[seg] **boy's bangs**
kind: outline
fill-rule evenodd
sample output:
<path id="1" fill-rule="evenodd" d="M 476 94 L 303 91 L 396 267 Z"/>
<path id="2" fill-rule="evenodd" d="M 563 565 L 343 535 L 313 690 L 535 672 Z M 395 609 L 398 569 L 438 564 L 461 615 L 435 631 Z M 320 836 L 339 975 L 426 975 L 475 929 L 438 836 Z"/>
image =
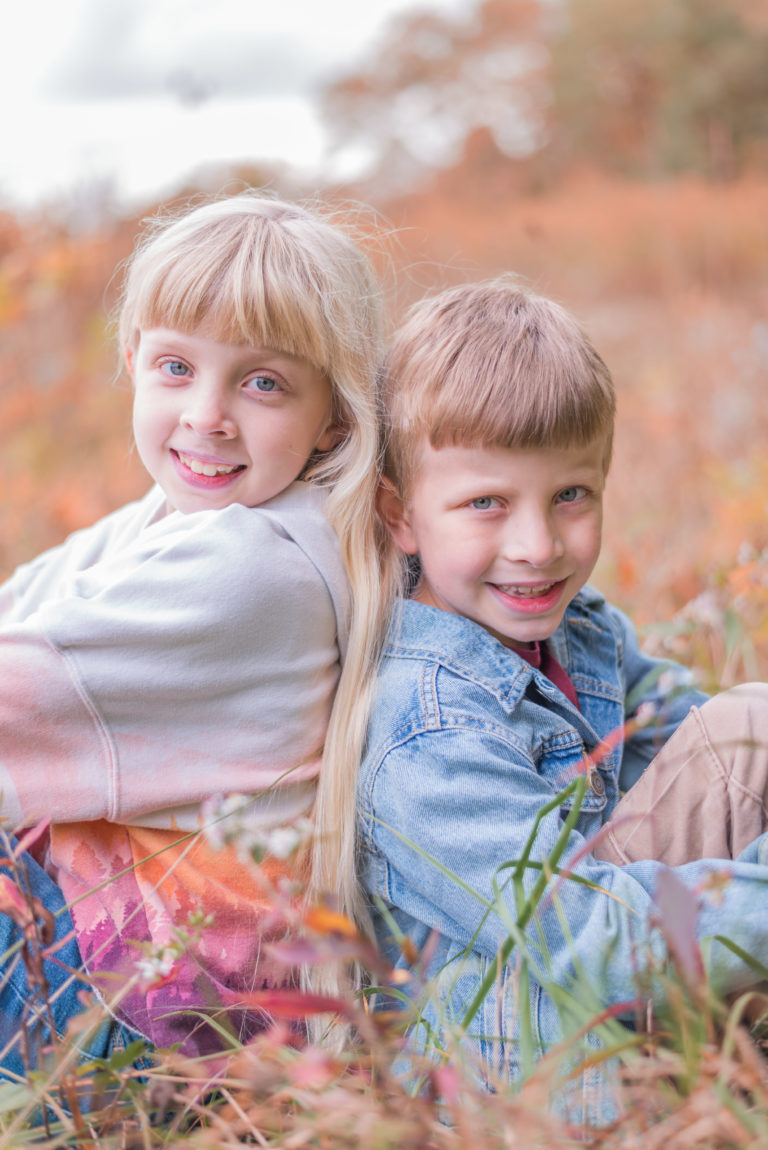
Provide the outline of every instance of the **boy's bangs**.
<path id="1" fill-rule="evenodd" d="M 557 447 L 589 442 L 601 435 L 608 436 L 613 425 L 614 401 L 607 370 L 600 359 L 579 348 L 565 356 L 553 354 L 552 348 L 532 341 L 526 345 L 483 339 L 469 342 L 455 350 L 432 379 L 432 386 L 414 387 L 410 394 L 419 410 L 411 412 L 409 421 L 420 426 L 434 448 L 458 444 L 475 447 L 534 448 Z"/>
<path id="2" fill-rule="evenodd" d="M 599 436 L 607 434 L 612 424 L 612 412 L 600 392 L 589 397 L 563 379 L 559 386 L 548 387 L 546 380 L 539 375 L 536 388 L 506 376 L 502 387 L 488 380 L 472 389 L 471 395 L 463 395 L 461 386 L 442 388 L 425 411 L 425 431 L 431 445 L 436 448 L 451 445 L 487 448 L 532 449 L 569 446 L 588 443 Z"/>

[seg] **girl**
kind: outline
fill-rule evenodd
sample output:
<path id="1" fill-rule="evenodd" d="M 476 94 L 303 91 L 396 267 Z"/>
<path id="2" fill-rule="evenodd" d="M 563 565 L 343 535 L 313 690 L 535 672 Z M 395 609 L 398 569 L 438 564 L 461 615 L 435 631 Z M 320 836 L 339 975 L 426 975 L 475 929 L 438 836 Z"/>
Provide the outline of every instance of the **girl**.
<path id="1" fill-rule="evenodd" d="M 199 832 L 202 801 L 222 791 L 252 796 L 253 821 L 266 829 L 309 810 L 342 656 L 353 681 L 367 657 L 357 617 L 349 618 L 345 562 L 355 578 L 370 522 L 352 511 L 371 503 L 377 452 L 372 383 L 381 348 L 381 294 L 368 261 L 349 236 L 323 216 L 290 204 L 248 193 L 205 204 L 176 219 L 160 219 L 146 232 L 127 267 L 119 317 L 120 348 L 133 382 L 135 446 L 155 484 L 148 494 L 17 570 L 0 591 L 0 811 L 7 829 L 51 824 L 43 837 L 27 834 L 5 865 L 28 884 L 28 909 L 15 905 L 7 877 L 0 918 L 0 951 L 6 968 L 0 991 L 0 1065 L 10 1078 L 37 1064 L 41 1045 L 83 1009 L 80 983 L 63 969 L 81 970 L 113 1007 L 108 1020 L 82 1042 L 82 1053 L 101 1056 L 139 1036 L 162 1048 L 178 1042 L 187 1055 L 221 1049 L 224 1030 L 245 1041 L 262 1022 L 246 1003 L 249 990 L 285 980 L 261 950 L 268 933 L 266 890 L 230 852 L 210 850 Z M 46 925 L 55 914 L 56 959 L 42 964 L 47 988 L 19 960 L 19 943 L 32 907 Z M 346 542 L 342 556 L 331 523 Z"/>

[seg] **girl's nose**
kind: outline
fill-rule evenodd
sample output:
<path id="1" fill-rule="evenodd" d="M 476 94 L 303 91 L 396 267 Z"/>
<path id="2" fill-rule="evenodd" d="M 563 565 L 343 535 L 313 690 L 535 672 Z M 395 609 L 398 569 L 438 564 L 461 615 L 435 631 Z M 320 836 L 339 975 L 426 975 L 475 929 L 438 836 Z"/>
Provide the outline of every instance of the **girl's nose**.
<path id="1" fill-rule="evenodd" d="M 187 392 L 185 407 L 180 417 L 181 425 L 201 437 L 234 438 L 237 432 L 236 425 L 231 415 L 226 399 L 216 388 L 201 388 Z"/>

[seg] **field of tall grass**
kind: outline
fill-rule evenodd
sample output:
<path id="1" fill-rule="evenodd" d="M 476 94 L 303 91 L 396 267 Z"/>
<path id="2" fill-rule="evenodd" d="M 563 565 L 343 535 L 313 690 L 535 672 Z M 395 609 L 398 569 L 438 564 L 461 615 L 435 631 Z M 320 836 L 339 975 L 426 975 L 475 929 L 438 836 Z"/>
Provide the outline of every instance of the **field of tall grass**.
<path id="1" fill-rule="evenodd" d="M 724 1001 L 712 991 L 693 931 L 696 895 L 673 883 L 658 904 L 656 923 L 671 958 L 652 969 L 662 995 L 653 1015 L 644 1008 L 643 984 L 638 977 L 638 1005 L 604 1010 L 588 982 L 578 975 L 568 991 L 542 983 L 569 1019 L 562 1044 L 539 1061 L 522 1038 L 523 1081 L 514 1092 L 502 1081 L 490 1092 L 478 1085 L 476 1070 L 461 1044 L 461 1025 L 447 1025 L 441 1035 L 432 1034 L 428 1054 L 410 1057 L 407 1074 L 400 1069 L 407 1025 L 417 1023 L 434 987 L 421 973 L 429 956 L 408 952 L 409 970 L 393 971 L 345 919 L 326 905 L 302 909 L 275 888 L 272 901 L 287 925 L 286 942 L 272 948 L 287 964 L 362 961 L 389 1009 L 371 1010 L 369 1000 L 328 999 L 288 989 L 255 992 L 248 1001 L 272 1020 L 263 1034 L 244 1047 L 222 1030 L 223 1055 L 207 1061 L 186 1059 L 172 1051 L 155 1052 L 150 1070 L 137 1071 L 132 1064 L 142 1050 L 140 1042 L 110 1058 L 81 1062 L 76 1047 L 105 1016 L 97 998 L 62 1038 L 48 1047 L 41 1065 L 20 1081 L 0 1083 L 0 1145 L 4 1147 L 222 1147 L 247 1145 L 276 1148 L 324 1147 L 335 1150 L 456 1150 L 563 1147 L 755 1150 L 768 1144 L 768 1063 L 764 1038 L 768 996 L 759 988 Z M 25 928 L 17 960 L 25 963 L 30 987 L 29 1019 L 47 1010 L 48 992 L 39 958 L 46 946 L 45 921 L 24 894 L 23 867 L 15 880 L 1 875 L 0 906 Z M 559 872 L 556 848 L 529 894 L 522 893 L 527 856 L 512 861 L 507 876 L 517 891 L 509 944 L 522 988 L 534 965 L 524 943 L 524 929 L 543 897 L 551 897 L 550 877 Z M 615 1116 L 603 1126 L 587 1126 L 562 1111 L 583 1071 L 608 1077 L 616 1102 Z M 357 1041 L 342 1054 L 297 1039 L 296 1022 L 331 1010 L 351 1027 Z M 135 976 L 147 985 L 170 976 L 184 942 L 180 932 L 178 946 L 140 957 Z M 768 980 L 768 968 L 752 955 L 756 984 Z M 5 858 L 16 859 L 24 845 L 14 850 L 6 838 L 1 847 Z M 586 785 L 583 777 L 570 787 L 577 790 L 574 818 Z M 262 848 L 254 852 L 253 866 L 258 866 Z"/>
<path id="2" fill-rule="evenodd" d="M 398 288 L 395 311 L 431 287 L 512 270 L 577 313 L 613 371 L 619 394 L 619 421 L 609 489 L 604 553 L 594 581 L 639 622 L 648 646 L 693 665 L 709 690 L 768 675 L 768 246 L 768 183 L 756 179 L 723 186 L 684 182 L 642 187 L 583 172 L 551 192 L 534 195 L 442 176 L 420 194 L 379 207 Z M 760 1026 L 761 994 L 726 1002 L 715 997 L 679 928 L 686 907 L 658 918 L 677 961 L 664 971 L 669 1007 L 647 1027 L 603 1015 L 586 985 L 572 1043 L 534 1066 L 518 1091 L 483 1092 L 453 1047 L 423 1066 L 419 1092 L 393 1070 L 402 1042 L 402 1014 L 370 1012 L 365 1001 L 335 1003 L 358 1033 L 358 1043 L 344 1056 L 293 1041 L 293 1019 L 329 1005 L 286 993 L 263 1003 L 276 1021 L 262 1037 L 213 1066 L 191 1063 L 165 1051 L 142 1079 L 121 1055 L 107 1064 L 78 1067 L 71 1048 L 78 1034 L 51 1049 L 47 1068 L 0 1090 L 0 1146 L 209 1147 L 237 1146 L 449 1150 L 575 1146 L 726 1150 L 768 1146 L 768 1069 Z M 62 225 L 0 217 L 0 438 L 5 470 L 5 496 L 0 507 L 0 574 L 147 489 L 130 441 L 130 393 L 119 381 L 107 324 L 113 268 L 129 251 L 137 220 L 122 220 L 93 234 L 71 234 Z M 574 1129 L 550 1110 L 548 1102 L 574 1068 L 579 1028 L 598 1028 L 606 1045 L 595 1057 L 616 1064 L 623 1111 L 604 1129 Z M 298 919 L 293 905 L 284 910 L 301 955 L 320 962 L 360 956 L 395 996 L 404 986 L 356 936 L 350 923 L 319 906 Z M 28 938 L 20 957 L 33 972 L 42 939 L 20 886 L 9 881 L 0 892 L 3 909 L 25 925 Z M 95 1005 L 78 1025 L 91 1027 L 102 1008 Z M 412 954 L 411 979 L 418 983 L 421 956 Z"/>

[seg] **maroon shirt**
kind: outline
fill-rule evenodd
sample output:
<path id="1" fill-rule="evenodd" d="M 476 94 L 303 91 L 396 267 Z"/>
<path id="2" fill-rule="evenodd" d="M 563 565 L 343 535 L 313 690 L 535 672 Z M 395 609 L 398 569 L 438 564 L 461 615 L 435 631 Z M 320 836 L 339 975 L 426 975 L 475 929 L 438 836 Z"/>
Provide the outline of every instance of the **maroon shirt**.
<path id="1" fill-rule="evenodd" d="M 540 670 L 555 686 L 559 688 L 578 709 L 579 705 L 575 688 L 568 674 L 546 645 L 536 641 L 532 647 L 523 649 L 515 648 L 518 654 L 536 669 Z"/>

